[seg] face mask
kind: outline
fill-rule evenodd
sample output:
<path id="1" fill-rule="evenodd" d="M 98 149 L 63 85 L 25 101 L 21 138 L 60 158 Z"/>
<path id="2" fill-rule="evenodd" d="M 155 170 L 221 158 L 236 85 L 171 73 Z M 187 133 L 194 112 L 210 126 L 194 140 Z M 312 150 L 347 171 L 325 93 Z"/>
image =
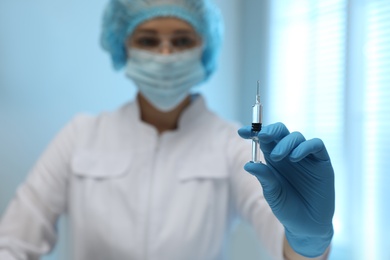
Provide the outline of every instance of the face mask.
<path id="1" fill-rule="evenodd" d="M 204 68 L 201 62 L 202 48 L 198 47 L 191 50 L 164 55 L 134 48 L 130 49 L 128 54 L 129 58 L 126 71 L 127 76 L 132 79 L 145 98 L 154 106 L 161 111 L 167 112 L 172 110 L 184 100 L 192 87 L 202 82 L 205 78 L 205 73 Z"/>

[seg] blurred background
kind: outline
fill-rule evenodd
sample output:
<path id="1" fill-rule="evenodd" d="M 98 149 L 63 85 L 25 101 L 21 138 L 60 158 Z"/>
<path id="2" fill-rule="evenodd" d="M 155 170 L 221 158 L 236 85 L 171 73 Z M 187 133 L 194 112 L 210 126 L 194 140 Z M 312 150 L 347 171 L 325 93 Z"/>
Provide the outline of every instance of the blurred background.
<path id="1" fill-rule="evenodd" d="M 334 219 L 335 231 L 331 259 L 390 259 L 390 223 L 390 192 L 388 188 L 390 181 L 390 80 L 390 0 L 216 0 L 224 15 L 226 31 L 219 69 L 209 81 L 198 89 L 206 98 L 209 107 L 226 119 L 249 125 L 257 80 L 261 80 L 265 123 L 284 122 L 291 131 L 299 130 L 308 138 L 319 137 L 323 139 L 330 153 L 336 173 L 336 211 Z M 70 0 L 0 0 L 0 215 L 4 212 L 8 203 L 45 147 L 59 130 L 78 112 L 96 113 L 115 109 L 128 100 L 134 98 L 135 88 L 122 72 L 116 72 L 112 69 L 109 57 L 99 46 L 99 37 L 102 12 L 107 0 L 82 1 Z M 229 248 L 229 259 L 261 259 L 262 254 L 252 229 L 242 222 L 234 231 Z M 67 259 L 65 220 L 60 221 L 60 240 L 53 253 L 43 259 Z"/>

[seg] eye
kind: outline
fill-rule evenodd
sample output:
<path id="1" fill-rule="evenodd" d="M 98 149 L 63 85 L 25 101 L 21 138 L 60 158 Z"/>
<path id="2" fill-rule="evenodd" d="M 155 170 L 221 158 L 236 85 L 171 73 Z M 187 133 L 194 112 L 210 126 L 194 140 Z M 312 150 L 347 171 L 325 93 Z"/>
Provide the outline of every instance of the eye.
<path id="1" fill-rule="evenodd" d="M 157 47 L 160 45 L 160 41 L 158 38 L 150 36 L 141 36 L 143 37 L 139 37 L 134 40 L 134 45 L 143 48 L 152 48 Z"/>
<path id="2" fill-rule="evenodd" d="M 177 48 L 183 49 L 186 48 L 190 48 L 195 46 L 197 42 L 195 38 L 188 36 L 179 36 L 172 39 L 172 45 Z"/>

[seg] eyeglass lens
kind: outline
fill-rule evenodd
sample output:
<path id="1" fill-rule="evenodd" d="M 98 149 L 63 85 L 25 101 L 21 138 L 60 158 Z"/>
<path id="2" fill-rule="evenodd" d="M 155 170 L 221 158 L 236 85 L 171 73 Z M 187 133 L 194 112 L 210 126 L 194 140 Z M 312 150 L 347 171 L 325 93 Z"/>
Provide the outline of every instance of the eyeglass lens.
<path id="1" fill-rule="evenodd" d="M 140 33 L 142 34 L 137 34 L 132 37 L 131 41 L 131 45 L 134 47 L 149 50 L 155 51 L 163 47 L 169 45 L 170 48 L 175 51 L 180 51 L 192 48 L 198 45 L 199 39 L 196 34 L 192 33 L 185 33 L 170 35 L 169 36 L 165 35 L 152 34 L 144 33 Z"/>

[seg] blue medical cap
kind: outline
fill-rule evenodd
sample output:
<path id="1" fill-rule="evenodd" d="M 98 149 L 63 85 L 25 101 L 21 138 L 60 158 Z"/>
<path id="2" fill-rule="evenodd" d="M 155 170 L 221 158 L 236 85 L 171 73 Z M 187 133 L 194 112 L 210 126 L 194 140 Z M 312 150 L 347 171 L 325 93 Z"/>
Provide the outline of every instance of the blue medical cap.
<path id="1" fill-rule="evenodd" d="M 101 37 L 101 43 L 104 49 L 110 53 L 114 68 L 118 70 L 124 67 L 127 61 L 126 45 L 125 44 L 127 37 L 132 34 L 135 28 L 140 24 L 148 20 L 158 17 L 173 17 L 181 19 L 189 23 L 202 38 L 204 43 L 204 49 L 202 61 L 208 78 L 216 68 L 216 62 L 222 42 L 223 30 L 223 24 L 222 17 L 218 8 L 209 0 L 110 0 L 105 10 L 103 20 L 103 25 Z"/>

